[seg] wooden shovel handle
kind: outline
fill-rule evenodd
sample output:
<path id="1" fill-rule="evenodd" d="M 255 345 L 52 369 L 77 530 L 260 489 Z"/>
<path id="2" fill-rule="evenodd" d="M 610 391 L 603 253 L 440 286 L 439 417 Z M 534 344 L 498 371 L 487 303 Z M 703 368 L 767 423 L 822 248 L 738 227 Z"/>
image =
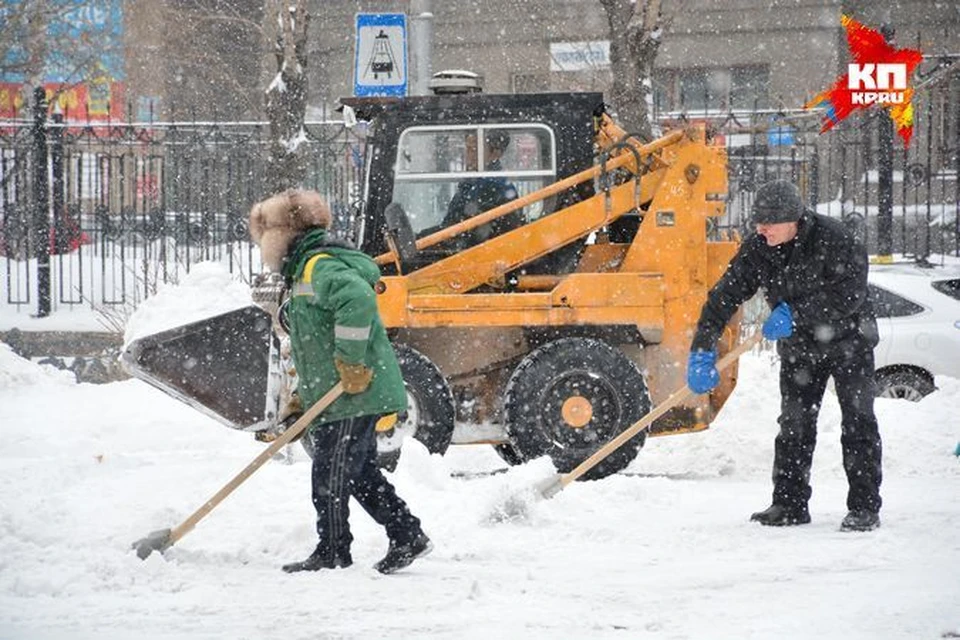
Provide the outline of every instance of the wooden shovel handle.
<path id="1" fill-rule="evenodd" d="M 315 418 L 332 404 L 343 392 L 342 384 L 339 382 L 313 405 L 297 420 L 250 463 L 198 509 L 183 522 L 171 530 L 167 546 L 171 546 L 195 527 L 195 525 L 284 446 L 304 431 Z"/>
<path id="2" fill-rule="evenodd" d="M 639 420 L 615 437 L 569 472 L 560 476 L 560 488 L 564 487 L 573 482 L 642 430 L 647 429 L 652 423 L 674 407 L 695 393 L 685 384 Z M 762 337 L 761 331 L 757 332 L 723 356 L 717 364 L 718 371 L 722 371 L 761 341 Z"/>

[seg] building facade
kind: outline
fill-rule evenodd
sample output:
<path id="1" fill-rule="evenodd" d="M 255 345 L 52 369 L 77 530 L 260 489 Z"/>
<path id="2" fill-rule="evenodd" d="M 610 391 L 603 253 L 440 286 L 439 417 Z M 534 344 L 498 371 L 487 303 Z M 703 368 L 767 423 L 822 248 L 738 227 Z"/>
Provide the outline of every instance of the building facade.
<path id="1" fill-rule="evenodd" d="M 731 159 L 731 188 L 741 199 L 731 209 L 746 212 L 753 187 L 772 176 L 796 180 L 811 203 L 825 203 L 832 213 L 867 216 L 879 208 L 880 109 L 858 112 L 827 135 L 819 135 L 820 115 L 803 111 L 803 105 L 843 74 L 850 57 L 840 18 L 844 13 L 875 29 L 885 29 L 896 46 L 918 49 L 927 56 L 917 75 L 922 87 L 914 96 L 915 132 L 909 149 L 894 141 L 894 204 L 917 212 L 921 202 L 943 207 L 957 200 L 956 176 L 960 169 L 960 10 L 956 4 L 939 0 L 663 0 L 663 34 L 652 80 L 653 116 L 666 127 L 689 120 L 705 120 L 724 132 Z M 263 91 L 275 73 L 275 61 L 263 34 L 264 4 L 255 0 L 162 1 L 157 3 L 126 2 L 128 83 L 140 115 L 163 119 L 263 120 Z M 613 81 L 609 60 L 609 24 L 600 0 L 433 0 L 432 70 L 463 69 L 480 74 L 487 93 L 526 93 L 560 91 L 608 91 Z M 310 3 L 308 120 L 339 120 L 339 98 L 353 95 L 357 13 L 412 13 L 413 0 L 314 0 Z"/>
<path id="2" fill-rule="evenodd" d="M 840 16 L 846 12 L 869 26 L 894 25 L 897 43 L 933 54 L 960 53 L 960 12 L 954 4 L 934 0 L 880 1 L 802 0 L 664 0 L 665 27 L 654 80 L 657 109 L 664 111 L 716 109 L 797 108 L 835 80 L 848 60 Z M 486 92 L 501 93 L 608 89 L 612 78 L 603 48 L 609 37 L 606 15 L 598 0 L 474 0 L 463 2 L 434 2 L 433 70 L 466 69 L 482 75 Z M 354 22 L 356 12 L 407 12 L 409 1 L 315 2 L 310 74 L 314 107 L 328 112 L 339 96 L 352 95 L 354 66 Z"/>

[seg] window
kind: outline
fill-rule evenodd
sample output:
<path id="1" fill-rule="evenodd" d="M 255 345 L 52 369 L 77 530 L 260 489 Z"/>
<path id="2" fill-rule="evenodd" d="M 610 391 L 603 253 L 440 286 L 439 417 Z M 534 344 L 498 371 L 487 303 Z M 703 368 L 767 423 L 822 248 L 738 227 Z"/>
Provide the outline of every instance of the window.
<path id="1" fill-rule="evenodd" d="M 868 287 L 870 298 L 873 303 L 875 313 L 878 318 L 884 318 L 903 317 L 915 315 L 925 311 L 923 307 L 885 289 L 869 283 Z"/>
<path id="2" fill-rule="evenodd" d="M 658 111 L 709 111 L 748 110 L 768 107 L 769 69 L 764 66 L 741 66 L 743 67 L 714 68 L 658 69 L 654 75 L 654 99 Z"/>
<path id="3" fill-rule="evenodd" d="M 521 94 L 530 93 L 541 93 L 549 90 L 549 81 L 547 77 L 543 75 L 531 74 L 513 74 L 511 82 L 512 83 L 513 93 Z"/>
<path id="4" fill-rule="evenodd" d="M 769 73 L 767 67 L 738 67 L 730 70 L 731 78 L 729 89 L 729 108 L 737 110 L 750 110 L 768 107 L 767 99 L 769 80 Z"/>
<path id="5" fill-rule="evenodd" d="M 461 221 L 466 218 L 542 188 L 556 179 L 555 143 L 552 131 L 544 125 L 532 124 L 479 125 L 412 127 L 400 135 L 393 200 L 403 207 L 417 236 L 421 237 Z M 543 203 L 536 203 L 521 210 L 522 221 L 530 221 L 543 215 Z"/>
<path id="6" fill-rule="evenodd" d="M 932 283 L 933 288 L 942 293 L 956 300 L 960 300 L 960 279 L 952 279 L 950 280 L 946 280 L 936 281 Z"/>
<path id="7" fill-rule="evenodd" d="M 710 96 L 710 85 L 707 71 L 703 69 L 693 69 L 682 72 L 679 76 L 679 96 L 680 104 L 686 109 L 692 111 L 703 111 L 711 105 L 719 102 L 716 96 Z"/>

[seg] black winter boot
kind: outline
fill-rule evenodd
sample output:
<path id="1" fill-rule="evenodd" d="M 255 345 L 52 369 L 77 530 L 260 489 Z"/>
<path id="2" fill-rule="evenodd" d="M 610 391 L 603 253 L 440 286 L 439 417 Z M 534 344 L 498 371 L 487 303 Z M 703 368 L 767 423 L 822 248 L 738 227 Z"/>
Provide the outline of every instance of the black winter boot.
<path id="1" fill-rule="evenodd" d="M 840 530 L 847 532 L 856 531 L 858 532 L 876 530 L 880 525 L 880 519 L 878 513 L 869 511 L 849 511 L 841 523 Z"/>
<path id="2" fill-rule="evenodd" d="M 349 553 L 345 554 L 331 554 L 325 550 L 317 548 L 308 558 L 302 561 L 286 564 L 282 566 L 282 570 L 287 573 L 294 573 L 302 571 L 316 571 L 323 569 L 346 568 L 352 564 L 352 559 Z"/>
<path id="3" fill-rule="evenodd" d="M 428 554 L 433 550 L 433 545 L 427 536 L 421 532 L 407 544 L 398 544 L 391 540 L 386 556 L 375 564 L 374 568 L 381 573 L 390 574 L 408 566 L 416 559 Z"/>
<path id="4" fill-rule="evenodd" d="M 788 507 L 778 504 L 774 504 L 765 510 L 751 515 L 750 520 L 758 522 L 763 525 L 768 526 L 792 526 L 810 523 L 811 519 L 807 507 Z"/>

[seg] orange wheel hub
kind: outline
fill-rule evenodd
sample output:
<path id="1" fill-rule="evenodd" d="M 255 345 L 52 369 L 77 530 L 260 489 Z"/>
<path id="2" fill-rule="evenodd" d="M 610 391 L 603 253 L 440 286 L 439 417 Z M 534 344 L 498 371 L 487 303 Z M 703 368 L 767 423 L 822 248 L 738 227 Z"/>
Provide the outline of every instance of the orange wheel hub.
<path id="1" fill-rule="evenodd" d="M 593 409 L 591 403 L 585 398 L 581 396 L 571 396 L 564 401 L 561 411 L 563 418 L 567 425 L 573 428 L 581 428 L 588 424 L 592 418 L 593 414 Z"/>

